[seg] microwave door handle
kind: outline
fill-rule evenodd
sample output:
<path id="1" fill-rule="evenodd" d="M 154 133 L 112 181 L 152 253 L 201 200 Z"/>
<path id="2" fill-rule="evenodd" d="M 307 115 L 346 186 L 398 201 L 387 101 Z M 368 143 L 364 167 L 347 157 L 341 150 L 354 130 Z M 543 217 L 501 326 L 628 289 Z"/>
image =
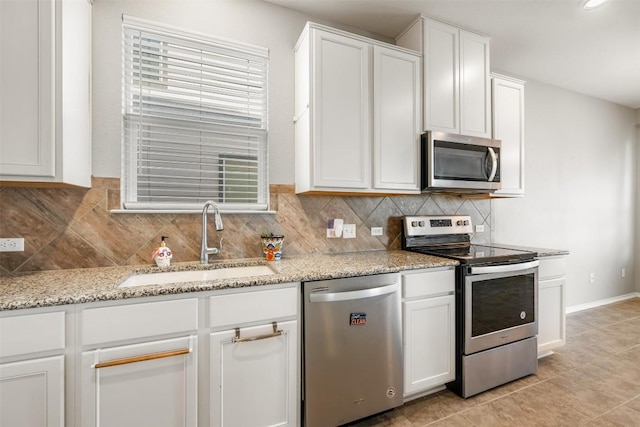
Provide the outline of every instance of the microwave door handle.
<path id="1" fill-rule="evenodd" d="M 497 172 L 497 165 L 498 167 L 497 157 L 495 152 L 492 147 L 488 147 L 488 151 L 491 157 L 492 162 L 491 163 L 491 171 L 488 177 L 488 181 L 491 182 L 493 181 Z"/>

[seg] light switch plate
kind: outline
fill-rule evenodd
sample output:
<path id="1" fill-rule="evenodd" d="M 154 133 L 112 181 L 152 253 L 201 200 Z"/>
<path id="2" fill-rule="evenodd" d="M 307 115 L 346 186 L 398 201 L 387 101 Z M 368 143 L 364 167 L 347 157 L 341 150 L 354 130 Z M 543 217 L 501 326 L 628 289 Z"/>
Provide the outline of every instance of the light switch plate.
<path id="1" fill-rule="evenodd" d="M 343 238 L 347 239 L 350 238 L 355 238 L 356 236 L 356 225 L 354 224 L 344 224 L 343 229 Z"/>
<path id="2" fill-rule="evenodd" d="M 372 227 L 371 230 L 371 236 L 379 236 L 383 235 L 383 227 Z"/>

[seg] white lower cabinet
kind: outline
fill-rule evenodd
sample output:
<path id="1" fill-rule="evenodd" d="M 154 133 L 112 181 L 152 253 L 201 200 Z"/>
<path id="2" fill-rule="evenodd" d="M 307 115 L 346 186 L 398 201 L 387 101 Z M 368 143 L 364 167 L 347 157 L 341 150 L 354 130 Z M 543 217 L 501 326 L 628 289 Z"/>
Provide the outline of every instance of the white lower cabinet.
<path id="1" fill-rule="evenodd" d="M 299 326 L 300 283 L 287 283 L 278 285 L 208 292 L 192 297 L 186 295 L 167 296 L 66 306 L 65 311 L 39 309 L 0 313 L 0 427 L 192 427 L 209 425 L 231 427 L 300 426 L 300 363 Z"/>
<path id="2" fill-rule="evenodd" d="M 82 354 L 82 426 L 119 427 L 127 427 L 152 426 L 156 427 L 197 426 L 197 339 L 194 335 L 175 339 L 148 342 L 131 345 L 92 350 Z"/>
<path id="3" fill-rule="evenodd" d="M 4 364 L 0 364 L 0 426 L 41 427 L 64 427 L 64 355 L 46 358 L 36 359 Z"/>
<path id="4" fill-rule="evenodd" d="M 231 427 L 236 426 L 295 426 L 299 424 L 297 418 L 297 378 L 297 337 L 298 333 L 296 321 L 287 321 L 275 325 L 269 324 L 245 328 L 240 330 L 240 338 L 236 338 L 236 330 L 231 330 L 213 333 L 210 337 L 211 365 L 211 425 Z"/>
<path id="5" fill-rule="evenodd" d="M 152 300 L 148 302 L 99 305 L 80 310 L 79 316 L 80 344 L 80 388 L 78 396 L 80 406 L 78 426 L 87 427 L 134 427 L 143 426 L 166 427 L 196 427 L 198 415 L 198 367 L 197 362 L 198 298 L 188 298 L 161 301 Z"/>
<path id="6" fill-rule="evenodd" d="M 453 269 L 435 270 L 421 270 L 420 272 L 403 274 L 403 303 L 404 383 L 404 392 L 405 400 L 417 397 L 444 385 L 455 378 L 455 273 Z"/>
<path id="7" fill-rule="evenodd" d="M 566 341 L 566 307 L 565 294 L 566 290 L 565 265 L 565 256 L 558 257 L 546 257 L 540 258 L 539 275 L 538 319 L 538 356 L 543 357 L 552 354 L 552 350 L 564 345 Z"/>
<path id="8" fill-rule="evenodd" d="M 298 320 L 299 286 L 287 286 L 283 288 L 232 293 L 211 297 L 209 303 L 210 350 L 209 354 L 210 408 L 210 426 L 223 427 L 250 426 L 254 427 L 271 426 L 296 426 L 300 425 L 298 407 L 300 402 L 299 387 L 299 363 Z"/>
<path id="9" fill-rule="evenodd" d="M 65 312 L 38 312 L 30 311 L 30 314 L 18 315 L 8 312 L 6 317 L 0 317 L 0 426 L 41 427 L 61 427 L 65 425 L 65 359 L 64 352 L 66 347 L 65 334 Z"/>

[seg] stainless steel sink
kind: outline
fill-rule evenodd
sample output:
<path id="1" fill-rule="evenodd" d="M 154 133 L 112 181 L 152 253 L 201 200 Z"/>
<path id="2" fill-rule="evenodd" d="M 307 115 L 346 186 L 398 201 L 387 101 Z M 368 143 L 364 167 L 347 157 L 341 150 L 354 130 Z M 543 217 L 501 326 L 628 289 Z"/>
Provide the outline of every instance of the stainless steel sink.
<path id="1" fill-rule="evenodd" d="M 134 275 L 128 278 L 119 285 L 120 288 L 153 285 L 161 285 L 165 284 L 204 281 L 259 276 L 272 275 L 276 273 L 267 265 L 251 265 L 249 266 L 228 267 L 206 270 L 196 270 L 140 274 Z"/>

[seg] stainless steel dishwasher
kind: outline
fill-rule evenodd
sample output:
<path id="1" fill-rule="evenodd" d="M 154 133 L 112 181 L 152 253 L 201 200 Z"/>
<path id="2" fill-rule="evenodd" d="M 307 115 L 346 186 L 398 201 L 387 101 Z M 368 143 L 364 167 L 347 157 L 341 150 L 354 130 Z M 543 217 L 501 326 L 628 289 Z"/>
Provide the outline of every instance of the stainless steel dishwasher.
<path id="1" fill-rule="evenodd" d="M 403 356 L 402 352 L 400 278 L 399 274 L 378 275 L 321 281 L 305 282 L 303 286 L 304 304 L 304 416 L 306 427 L 322 427 L 337 426 L 393 408 L 403 403 Z"/>

